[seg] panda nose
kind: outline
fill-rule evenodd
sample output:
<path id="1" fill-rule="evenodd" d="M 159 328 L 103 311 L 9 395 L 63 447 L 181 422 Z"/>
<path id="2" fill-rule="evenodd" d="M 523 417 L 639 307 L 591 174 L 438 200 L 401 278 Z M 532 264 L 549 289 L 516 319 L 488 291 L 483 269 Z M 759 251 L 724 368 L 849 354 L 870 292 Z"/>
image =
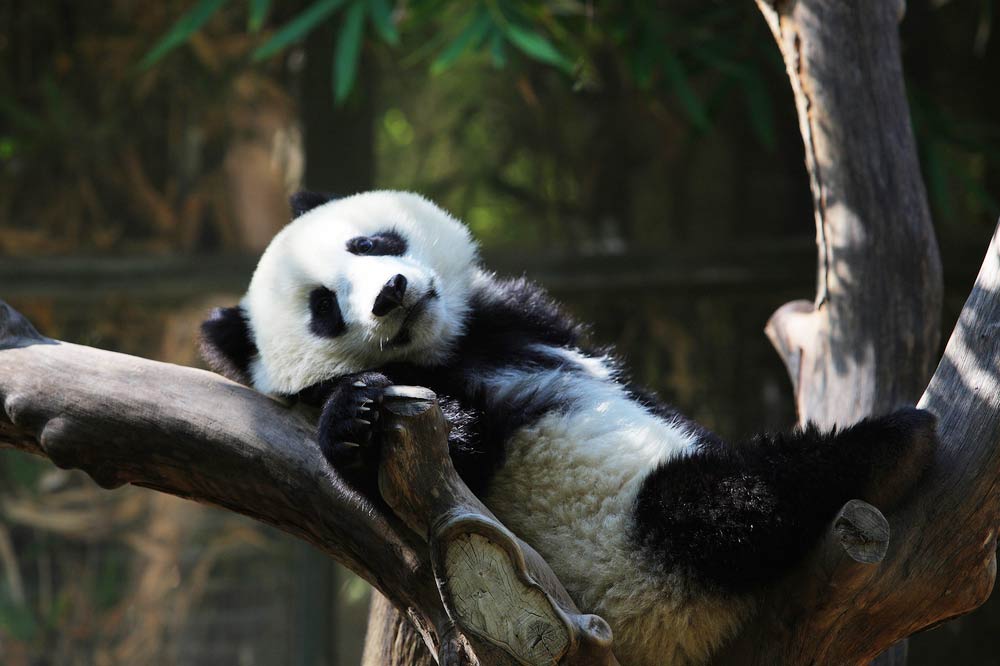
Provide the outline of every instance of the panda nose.
<path id="1" fill-rule="evenodd" d="M 407 285 L 407 280 L 402 274 L 398 274 L 393 277 L 384 285 L 376 298 L 371 312 L 377 317 L 381 317 L 391 312 L 402 305 Z"/>

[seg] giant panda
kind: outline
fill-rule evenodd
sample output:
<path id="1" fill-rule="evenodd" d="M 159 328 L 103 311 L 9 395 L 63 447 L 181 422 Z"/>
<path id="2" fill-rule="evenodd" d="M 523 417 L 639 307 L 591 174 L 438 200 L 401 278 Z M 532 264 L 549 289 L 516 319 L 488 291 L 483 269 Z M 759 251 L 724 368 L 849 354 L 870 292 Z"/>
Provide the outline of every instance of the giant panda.
<path id="1" fill-rule="evenodd" d="M 828 434 L 813 427 L 728 443 L 630 383 L 612 353 L 585 346 L 579 325 L 539 287 L 523 279 L 501 279 L 482 266 L 468 228 L 416 193 L 375 191 L 337 199 L 305 192 L 292 197 L 294 219 L 275 236 L 261 258 L 239 306 L 217 310 L 202 326 L 203 353 L 214 368 L 265 393 L 319 407 L 318 441 L 331 465 L 356 472 L 360 484 L 377 448 L 377 407 L 382 390 L 393 384 L 423 385 L 435 391 L 452 426 L 449 441 L 455 466 L 467 484 L 508 527 L 543 555 L 582 611 L 601 615 L 612 627 L 616 655 L 624 666 L 703 664 L 752 614 L 761 595 L 797 565 L 814 546 L 841 505 L 852 497 L 891 504 L 915 478 L 934 443 L 935 418 L 923 410 L 905 409 Z"/>

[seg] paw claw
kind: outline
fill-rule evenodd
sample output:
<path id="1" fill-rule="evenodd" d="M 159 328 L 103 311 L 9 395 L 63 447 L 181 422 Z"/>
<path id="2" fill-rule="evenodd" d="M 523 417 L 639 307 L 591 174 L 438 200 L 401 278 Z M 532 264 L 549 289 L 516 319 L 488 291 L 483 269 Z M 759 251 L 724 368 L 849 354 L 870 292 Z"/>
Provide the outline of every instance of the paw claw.
<path id="1" fill-rule="evenodd" d="M 360 448 L 361 445 L 357 443 L 348 441 L 342 441 L 344 442 L 339 442 L 344 446 L 355 448 Z"/>
<path id="2" fill-rule="evenodd" d="M 357 381 L 352 384 L 353 387 L 358 388 L 365 388 L 368 386 L 362 381 Z"/>

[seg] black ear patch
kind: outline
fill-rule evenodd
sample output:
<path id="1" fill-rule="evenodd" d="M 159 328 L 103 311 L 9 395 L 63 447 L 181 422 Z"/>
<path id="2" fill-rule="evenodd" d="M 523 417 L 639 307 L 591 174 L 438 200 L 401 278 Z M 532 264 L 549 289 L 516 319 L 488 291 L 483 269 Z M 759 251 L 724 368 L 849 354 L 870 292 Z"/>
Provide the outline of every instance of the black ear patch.
<path id="1" fill-rule="evenodd" d="M 252 359 L 258 353 L 245 311 L 241 307 L 215 308 L 201 325 L 200 350 L 203 358 L 213 370 L 232 380 L 246 384 L 250 384 L 249 366 Z"/>
<path id="2" fill-rule="evenodd" d="M 338 198 L 332 194 L 315 192 L 303 190 L 298 192 L 291 196 L 289 201 L 291 206 L 293 219 L 298 217 L 311 210 L 321 205 Z"/>

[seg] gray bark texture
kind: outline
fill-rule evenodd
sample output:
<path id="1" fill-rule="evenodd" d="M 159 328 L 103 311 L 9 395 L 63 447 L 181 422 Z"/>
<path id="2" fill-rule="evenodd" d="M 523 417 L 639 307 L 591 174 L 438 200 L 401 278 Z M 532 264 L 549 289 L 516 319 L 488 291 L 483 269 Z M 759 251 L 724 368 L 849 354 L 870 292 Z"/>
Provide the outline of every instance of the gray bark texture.
<path id="1" fill-rule="evenodd" d="M 807 0 L 785 1 L 756 0 L 782 51 L 795 99 L 813 196 L 818 252 L 817 293 L 814 301 L 789 302 L 775 313 L 765 329 L 788 367 L 801 422 L 811 421 L 825 428 L 854 422 L 864 416 L 917 402 L 937 359 L 942 295 L 941 267 L 912 131 L 904 85 L 898 35 L 901 3 L 895 0 Z"/>
<path id="2" fill-rule="evenodd" d="M 785 598 L 769 608 L 746 634 L 766 637 L 753 652 L 755 663 L 861 663 L 915 631 L 978 607 L 991 593 L 995 568 L 997 397 L 996 303 L 998 238 L 994 237 L 981 273 L 930 386 L 925 383 L 936 355 L 942 294 L 940 262 L 915 147 L 904 86 L 897 26 L 905 11 L 904 0 L 756 0 L 783 55 L 796 103 L 813 197 L 818 249 L 817 293 L 814 300 L 789 302 L 775 313 L 765 329 L 789 370 L 800 420 L 832 428 L 915 401 L 939 416 L 942 447 L 932 470 L 913 498 L 866 538 L 854 539 L 836 523 L 847 559 L 834 546 L 816 557 L 826 561 L 828 576 L 819 585 L 824 601 L 791 605 Z M 905 645 L 880 656 L 879 664 L 905 664 Z M 878 510 L 855 502 L 854 506 L 877 520 Z"/>

